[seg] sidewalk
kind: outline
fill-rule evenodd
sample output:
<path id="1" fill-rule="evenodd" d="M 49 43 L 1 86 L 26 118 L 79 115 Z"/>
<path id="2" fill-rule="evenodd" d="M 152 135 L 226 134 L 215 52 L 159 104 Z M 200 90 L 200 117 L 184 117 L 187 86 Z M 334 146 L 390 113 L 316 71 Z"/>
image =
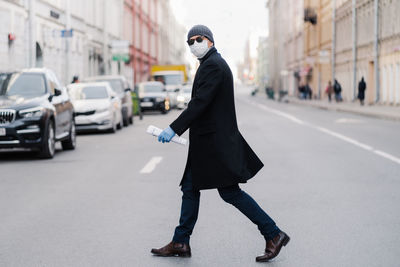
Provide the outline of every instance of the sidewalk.
<path id="1" fill-rule="evenodd" d="M 367 105 L 361 106 L 358 101 L 356 102 L 345 102 L 337 103 L 333 101 L 329 102 L 326 100 L 302 100 L 295 97 L 288 97 L 289 103 L 299 105 L 304 105 L 313 107 L 321 109 L 337 111 L 351 113 L 365 116 L 391 120 L 400 121 L 400 106 L 387 106 L 379 104 L 371 105 Z"/>

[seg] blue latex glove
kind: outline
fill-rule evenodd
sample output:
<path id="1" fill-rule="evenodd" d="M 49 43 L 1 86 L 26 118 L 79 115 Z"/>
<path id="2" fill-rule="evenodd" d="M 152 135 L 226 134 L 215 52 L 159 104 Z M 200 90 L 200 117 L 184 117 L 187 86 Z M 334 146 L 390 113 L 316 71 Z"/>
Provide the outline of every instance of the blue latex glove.
<path id="1" fill-rule="evenodd" d="M 175 136 L 175 132 L 173 131 L 171 127 L 167 127 L 169 128 L 164 129 L 158 137 L 158 141 L 163 143 L 168 142 L 170 142 L 173 137 Z"/>

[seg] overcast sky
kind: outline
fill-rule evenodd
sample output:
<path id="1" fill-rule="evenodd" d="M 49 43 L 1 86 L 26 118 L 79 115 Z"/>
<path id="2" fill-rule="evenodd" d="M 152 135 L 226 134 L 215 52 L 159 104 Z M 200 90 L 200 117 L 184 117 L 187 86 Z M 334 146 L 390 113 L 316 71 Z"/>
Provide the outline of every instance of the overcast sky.
<path id="1" fill-rule="evenodd" d="M 254 44 L 252 49 L 255 50 L 255 44 L 259 36 L 267 36 L 268 32 L 268 14 L 266 6 L 266 0 L 171 0 L 171 5 L 178 20 L 189 30 L 192 25 L 199 24 L 203 24 L 209 27 L 213 33 L 216 47 L 228 63 L 234 72 L 236 72 L 236 64 L 242 60 L 244 52 L 245 42 L 250 36 Z"/>

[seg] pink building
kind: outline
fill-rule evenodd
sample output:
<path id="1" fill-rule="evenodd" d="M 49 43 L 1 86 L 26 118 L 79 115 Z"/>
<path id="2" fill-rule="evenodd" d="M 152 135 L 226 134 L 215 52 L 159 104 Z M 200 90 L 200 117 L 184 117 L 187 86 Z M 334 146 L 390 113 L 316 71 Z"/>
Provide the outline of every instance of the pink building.
<path id="1" fill-rule="evenodd" d="M 124 0 L 124 38 L 130 41 L 130 65 L 134 71 L 134 83 L 148 80 L 150 76 L 150 69 L 153 64 L 157 64 L 159 56 L 158 53 L 158 36 L 159 32 L 157 20 L 158 6 L 158 0 Z"/>

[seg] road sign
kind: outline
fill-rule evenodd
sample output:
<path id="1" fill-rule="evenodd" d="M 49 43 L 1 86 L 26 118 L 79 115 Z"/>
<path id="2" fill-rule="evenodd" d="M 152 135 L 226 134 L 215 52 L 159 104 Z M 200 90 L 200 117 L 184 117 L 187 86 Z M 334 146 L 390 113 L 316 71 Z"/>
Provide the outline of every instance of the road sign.
<path id="1" fill-rule="evenodd" d="M 115 61 L 121 61 L 128 62 L 130 58 L 129 55 L 130 54 L 113 54 L 112 56 L 112 60 Z"/>
<path id="2" fill-rule="evenodd" d="M 61 30 L 61 37 L 66 38 L 74 37 L 73 36 L 73 29 L 69 29 L 71 30 Z"/>
<path id="3" fill-rule="evenodd" d="M 121 61 L 128 62 L 130 58 L 129 53 L 129 45 L 130 45 L 129 41 L 123 40 L 115 40 L 111 42 L 112 60 L 115 61 Z"/>

